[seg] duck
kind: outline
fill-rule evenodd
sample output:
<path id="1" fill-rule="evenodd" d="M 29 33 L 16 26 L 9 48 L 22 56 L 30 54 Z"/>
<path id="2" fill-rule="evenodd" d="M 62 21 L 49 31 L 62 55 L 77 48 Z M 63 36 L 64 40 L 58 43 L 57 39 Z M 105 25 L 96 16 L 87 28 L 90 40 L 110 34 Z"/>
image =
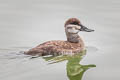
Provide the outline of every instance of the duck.
<path id="1" fill-rule="evenodd" d="M 24 52 L 24 54 L 29 55 L 36 55 L 40 56 L 53 55 L 53 56 L 56 55 L 74 55 L 79 53 L 83 51 L 84 49 L 85 51 L 85 45 L 82 39 L 79 35 L 78 33 L 81 31 L 89 32 L 93 32 L 95 30 L 91 29 L 90 29 L 86 27 L 83 25 L 82 24 L 79 19 L 75 18 L 68 18 L 70 19 L 66 20 L 64 26 L 67 39 L 68 40 L 53 40 L 42 43 L 35 47 L 29 50 Z"/>

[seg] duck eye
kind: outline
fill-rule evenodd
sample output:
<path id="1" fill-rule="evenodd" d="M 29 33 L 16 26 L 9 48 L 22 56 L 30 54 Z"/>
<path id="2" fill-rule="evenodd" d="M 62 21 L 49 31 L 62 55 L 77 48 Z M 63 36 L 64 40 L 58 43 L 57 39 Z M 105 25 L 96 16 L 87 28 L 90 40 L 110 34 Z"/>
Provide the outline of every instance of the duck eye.
<path id="1" fill-rule="evenodd" d="M 77 22 L 73 22 L 69 24 L 78 25 L 80 24 Z"/>
<path id="2" fill-rule="evenodd" d="M 67 29 L 72 29 L 72 27 L 67 27 Z"/>

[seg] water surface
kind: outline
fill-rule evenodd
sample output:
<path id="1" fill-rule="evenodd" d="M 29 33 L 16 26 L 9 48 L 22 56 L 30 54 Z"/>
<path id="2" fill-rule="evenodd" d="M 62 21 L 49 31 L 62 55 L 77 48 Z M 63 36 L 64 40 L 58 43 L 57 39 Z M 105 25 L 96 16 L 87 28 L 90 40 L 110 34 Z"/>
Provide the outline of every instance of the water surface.
<path id="1" fill-rule="evenodd" d="M 120 22 L 120 1 L 118 0 L 83 0 L 49 0 L 0 0 L 0 80 L 35 80 L 69 80 L 66 73 L 66 65 L 68 61 L 64 61 L 56 64 L 47 65 L 49 63 L 42 58 L 41 57 L 33 59 L 30 59 L 30 56 L 24 55 L 23 56 L 22 51 L 25 51 L 43 42 L 51 40 L 66 40 L 66 37 L 64 31 L 64 21 L 71 17 L 75 17 L 79 18 L 84 25 L 95 30 L 95 32 L 91 33 L 80 32 L 80 36 L 82 37 L 85 42 L 87 50 L 86 56 L 80 61 L 80 64 L 83 65 L 95 64 L 97 67 L 87 70 L 84 74 L 82 80 L 119 80 L 120 68 L 119 70 L 120 65 L 119 61 L 120 51 L 119 46 L 120 48 L 120 26 L 119 28 Z"/>

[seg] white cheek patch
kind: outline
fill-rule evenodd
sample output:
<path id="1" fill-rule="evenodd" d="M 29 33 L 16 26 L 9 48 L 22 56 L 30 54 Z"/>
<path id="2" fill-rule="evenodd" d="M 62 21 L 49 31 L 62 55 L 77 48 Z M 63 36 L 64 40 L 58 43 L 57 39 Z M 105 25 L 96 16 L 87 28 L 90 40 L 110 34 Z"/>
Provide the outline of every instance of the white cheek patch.
<path id="1" fill-rule="evenodd" d="M 78 33 L 80 28 L 80 26 L 69 24 L 71 25 L 67 25 L 66 28 L 69 33 Z"/>
<path id="2" fill-rule="evenodd" d="M 81 29 L 81 26 L 76 26 L 77 29 Z"/>
<path id="3" fill-rule="evenodd" d="M 75 25 L 70 24 L 65 27 L 74 27 Z"/>
<path id="4" fill-rule="evenodd" d="M 80 31 L 75 29 L 76 28 L 72 28 L 67 30 L 69 31 L 67 32 L 72 33 L 78 33 Z"/>
<path id="5" fill-rule="evenodd" d="M 70 25 L 65 26 L 68 28 L 72 28 L 81 29 L 81 26 L 69 24 Z"/>

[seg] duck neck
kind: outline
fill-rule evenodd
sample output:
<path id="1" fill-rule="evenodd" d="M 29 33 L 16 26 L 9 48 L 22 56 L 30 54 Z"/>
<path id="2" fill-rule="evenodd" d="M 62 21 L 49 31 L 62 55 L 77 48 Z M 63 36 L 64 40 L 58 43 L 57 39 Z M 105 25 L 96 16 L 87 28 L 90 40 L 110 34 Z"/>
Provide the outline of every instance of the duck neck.
<path id="1" fill-rule="evenodd" d="M 66 33 L 67 39 L 67 41 L 74 43 L 79 43 L 81 40 L 79 35 L 78 34 Z"/>

